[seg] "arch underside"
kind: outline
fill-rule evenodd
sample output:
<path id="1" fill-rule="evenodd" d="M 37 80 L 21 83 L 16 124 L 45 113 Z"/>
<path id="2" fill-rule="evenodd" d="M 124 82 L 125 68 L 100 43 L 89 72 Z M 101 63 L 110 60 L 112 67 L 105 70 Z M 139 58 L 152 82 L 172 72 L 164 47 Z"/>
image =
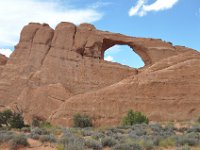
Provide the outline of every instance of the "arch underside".
<path id="1" fill-rule="evenodd" d="M 146 48 L 140 45 L 134 44 L 136 43 L 127 42 L 119 40 L 105 39 L 103 39 L 103 41 L 101 51 L 101 58 L 104 59 L 104 55 L 106 50 L 107 50 L 115 45 L 126 45 L 130 47 L 134 52 L 140 56 L 143 61 L 145 65 L 146 66 L 151 64 L 151 60 L 147 53 L 145 51 Z"/>

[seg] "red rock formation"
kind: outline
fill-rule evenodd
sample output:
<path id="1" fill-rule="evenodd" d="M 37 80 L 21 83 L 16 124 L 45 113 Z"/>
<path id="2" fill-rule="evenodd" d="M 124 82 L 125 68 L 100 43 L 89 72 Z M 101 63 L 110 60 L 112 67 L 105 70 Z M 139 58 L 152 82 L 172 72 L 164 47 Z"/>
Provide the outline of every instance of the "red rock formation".
<path id="1" fill-rule="evenodd" d="M 153 120 L 183 120 L 195 118 L 199 115 L 200 97 L 200 57 L 199 52 L 185 47 L 175 46 L 158 39 L 138 38 L 107 32 L 97 30 L 93 25 L 87 24 L 83 24 L 76 26 L 70 23 L 60 23 L 55 30 L 51 29 L 47 24 L 42 24 L 31 23 L 22 30 L 19 43 L 7 63 L 3 68 L 0 74 L 0 107 L 8 106 L 20 109 L 24 112 L 26 119 L 30 121 L 32 116 L 38 116 L 46 119 L 56 124 L 71 125 L 72 117 L 75 113 L 84 113 L 93 117 L 96 126 L 119 124 L 122 116 L 130 109 L 142 111 Z M 104 61 L 104 52 L 109 48 L 117 44 L 130 46 L 143 60 L 145 64 L 144 68 L 136 69 L 132 68 L 115 63 Z"/>
<path id="2" fill-rule="evenodd" d="M 0 75 L 3 69 L 3 67 L 7 62 L 7 57 L 1 54 L 0 55 Z"/>
<path id="3" fill-rule="evenodd" d="M 4 55 L 0 54 L 0 65 L 5 65 L 7 61 L 7 57 Z"/>

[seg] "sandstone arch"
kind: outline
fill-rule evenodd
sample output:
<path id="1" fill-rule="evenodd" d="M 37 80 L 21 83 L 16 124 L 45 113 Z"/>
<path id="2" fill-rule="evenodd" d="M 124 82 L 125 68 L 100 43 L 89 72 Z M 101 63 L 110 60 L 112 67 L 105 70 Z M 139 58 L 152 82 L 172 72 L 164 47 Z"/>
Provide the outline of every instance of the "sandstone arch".
<path id="1" fill-rule="evenodd" d="M 120 40 L 122 41 L 110 39 L 103 39 L 103 41 L 101 49 L 101 58 L 104 59 L 104 57 L 105 51 L 112 47 L 116 45 L 126 45 L 130 47 L 134 52 L 140 56 L 143 61 L 145 65 L 146 66 L 151 64 L 151 60 L 147 53 L 145 51 L 145 47 L 134 45 L 136 44 L 124 41 Z"/>
<path id="2" fill-rule="evenodd" d="M 24 111 L 26 119 L 30 119 L 32 115 L 36 114 L 56 124 L 70 125 L 70 120 L 75 112 L 93 114 L 95 119 L 95 125 L 101 126 L 106 125 L 118 124 L 122 116 L 129 108 L 144 112 L 153 120 L 168 120 L 177 119 L 182 120 L 194 118 L 200 113 L 200 104 L 199 100 L 200 94 L 200 56 L 198 52 L 188 48 L 180 46 L 174 46 L 170 43 L 157 39 L 132 37 L 120 34 L 97 30 L 93 25 L 87 24 L 83 24 L 76 26 L 71 23 L 63 22 L 58 25 L 54 31 L 46 24 L 31 23 L 23 28 L 20 40 L 10 58 L 8 59 L 0 55 L 0 109 L 8 106 L 12 107 L 13 104 L 19 107 Z M 115 63 L 107 62 L 103 60 L 103 55 L 106 49 L 116 44 L 129 46 L 141 57 L 147 67 L 140 69 L 135 69 Z M 37 111 L 42 109 L 44 111 Z"/>

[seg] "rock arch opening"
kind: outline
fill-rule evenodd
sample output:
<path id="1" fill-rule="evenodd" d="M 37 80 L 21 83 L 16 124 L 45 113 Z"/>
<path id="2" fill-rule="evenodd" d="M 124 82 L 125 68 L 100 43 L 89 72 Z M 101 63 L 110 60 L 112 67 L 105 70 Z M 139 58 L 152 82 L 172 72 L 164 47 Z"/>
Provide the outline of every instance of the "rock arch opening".
<path id="1" fill-rule="evenodd" d="M 115 45 L 109 48 L 104 52 L 104 57 L 103 55 L 104 60 L 114 62 L 120 63 L 120 64 L 128 66 L 134 68 L 139 68 L 144 67 L 144 63 L 140 56 L 136 53 L 134 52 L 132 48 L 131 48 L 127 45 L 117 45 L 119 44 Z"/>
<path id="2" fill-rule="evenodd" d="M 101 58 L 105 60 L 108 60 L 117 62 L 124 65 L 127 65 L 134 68 L 140 68 L 146 66 L 151 65 L 152 61 L 147 52 L 147 51 L 146 47 L 145 47 L 139 43 L 135 42 L 131 40 L 126 40 L 118 38 L 116 39 L 112 37 L 113 38 L 108 38 L 103 39 L 103 42 L 101 46 Z M 121 51 L 121 54 L 117 55 L 118 59 L 115 59 L 114 56 L 108 54 L 110 53 L 109 51 L 113 52 L 117 51 Z M 115 51 L 116 47 L 121 50 L 116 50 Z M 127 61 L 124 64 L 123 59 Z M 125 58 L 122 58 L 123 57 Z M 119 60 L 121 61 L 118 61 Z"/>

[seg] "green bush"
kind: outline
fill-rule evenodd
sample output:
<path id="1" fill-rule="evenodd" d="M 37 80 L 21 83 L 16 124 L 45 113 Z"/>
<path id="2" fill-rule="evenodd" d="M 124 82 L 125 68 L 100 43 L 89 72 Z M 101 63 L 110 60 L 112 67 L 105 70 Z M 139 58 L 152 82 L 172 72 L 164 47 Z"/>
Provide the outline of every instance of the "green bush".
<path id="1" fill-rule="evenodd" d="M 48 122 L 40 118 L 34 117 L 32 120 L 31 126 L 34 127 L 38 127 L 48 129 L 53 128 L 53 126 L 49 123 L 51 122 Z"/>
<path id="2" fill-rule="evenodd" d="M 10 123 L 11 128 L 17 128 L 21 129 L 21 128 L 25 127 L 24 120 L 24 119 L 20 113 L 15 113 L 14 111 L 13 115 L 9 121 Z"/>
<path id="3" fill-rule="evenodd" d="M 13 115 L 13 112 L 10 110 L 6 110 L 2 112 L 0 112 L 0 127 L 7 126 L 5 127 L 9 127 L 9 122 Z"/>
<path id="4" fill-rule="evenodd" d="M 50 123 L 46 121 L 42 121 L 40 124 L 40 127 L 43 128 L 48 129 L 53 128 L 53 127 Z"/>
<path id="5" fill-rule="evenodd" d="M 92 127 L 92 122 L 90 117 L 85 115 L 75 114 L 77 115 L 74 115 L 73 119 L 74 123 L 74 127 L 78 127 L 83 128 L 88 127 Z"/>
<path id="6" fill-rule="evenodd" d="M 0 127 L 6 127 L 13 128 L 17 128 L 21 129 L 21 128 L 25 127 L 24 120 L 21 113 L 13 112 L 10 110 L 6 110 L 2 112 L 0 112 Z"/>
<path id="7" fill-rule="evenodd" d="M 135 111 L 137 112 L 132 111 L 134 110 L 129 110 L 127 114 L 123 119 L 123 125 L 127 125 L 130 126 L 131 125 L 144 123 L 148 124 L 149 122 L 148 118 L 140 112 Z"/>
<path id="8" fill-rule="evenodd" d="M 65 148 L 63 144 L 59 144 L 58 146 L 57 144 L 56 150 L 65 150 Z"/>
<path id="9" fill-rule="evenodd" d="M 176 143 L 174 139 L 170 138 L 164 138 L 166 139 L 161 139 L 159 142 L 159 146 L 164 147 L 171 147 L 175 146 Z"/>

